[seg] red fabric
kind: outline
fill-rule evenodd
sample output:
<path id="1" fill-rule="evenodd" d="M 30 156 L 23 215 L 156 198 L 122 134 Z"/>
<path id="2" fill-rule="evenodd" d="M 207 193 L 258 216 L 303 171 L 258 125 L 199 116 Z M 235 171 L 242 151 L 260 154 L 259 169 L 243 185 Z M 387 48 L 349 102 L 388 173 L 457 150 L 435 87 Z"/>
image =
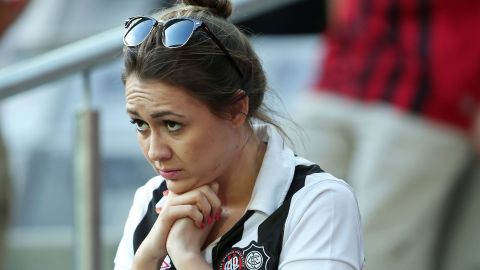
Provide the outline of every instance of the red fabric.
<path id="1" fill-rule="evenodd" d="M 368 102 L 386 102 L 401 110 L 419 114 L 434 120 L 464 129 L 469 128 L 475 111 L 479 106 L 480 91 L 480 1 L 476 0 L 351 0 L 344 0 L 340 7 L 357 7 L 346 12 L 337 11 L 333 13 L 342 15 L 333 19 L 332 27 L 326 32 L 328 50 L 321 77 L 315 87 L 320 91 L 332 91 L 351 98 Z"/>
<path id="2" fill-rule="evenodd" d="M 19 16 L 26 6 L 28 4 L 29 0 L 0 0 L 0 37 L 1 37 L 11 23 Z"/>

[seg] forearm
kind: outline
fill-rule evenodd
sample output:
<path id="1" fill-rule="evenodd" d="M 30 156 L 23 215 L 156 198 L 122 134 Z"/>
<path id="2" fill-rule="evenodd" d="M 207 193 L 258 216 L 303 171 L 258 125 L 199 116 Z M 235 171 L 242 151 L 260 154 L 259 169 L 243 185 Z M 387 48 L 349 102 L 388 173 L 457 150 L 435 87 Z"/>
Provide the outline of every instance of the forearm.
<path id="1" fill-rule="evenodd" d="M 167 254 L 166 252 L 161 252 L 157 254 L 152 253 L 153 250 L 156 250 L 155 247 L 150 246 L 149 239 L 146 239 L 139 247 L 135 255 L 132 270 L 156 270 L 160 269 L 163 261 Z"/>
<path id="2" fill-rule="evenodd" d="M 166 256 L 166 253 L 165 255 L 161 254 L 158 256 L 154 256 L 150 255 L 146 252 L 142 252 L 142 246 L 140 246 L 134 258 L 132 270 L 156 270 L 160 269 L 163 261 Z"/>
<path id="3" fill-rule="evenodd" d="M 162 262 L 163 261 L 153 258 L 139 257 L 135 256 L 132 268 L 132 270 L 157 270 L 161 268 Z"/>

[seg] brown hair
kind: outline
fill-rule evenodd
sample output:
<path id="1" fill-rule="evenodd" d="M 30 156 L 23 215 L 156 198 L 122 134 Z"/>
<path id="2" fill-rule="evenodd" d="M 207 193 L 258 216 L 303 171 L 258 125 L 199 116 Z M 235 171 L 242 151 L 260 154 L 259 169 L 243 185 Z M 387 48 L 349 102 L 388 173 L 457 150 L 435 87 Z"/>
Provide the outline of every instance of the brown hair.
<path id="1" fill-rule="evenodd" d="M 165 21 L 177 17 L 188 17 L 204 22 L 230 54 L 244 76 L 240 76 L 226 56 L 210 37 L 203 31 L 199 30 L 195 32 L 190 40 L 185 46 L 173 49 L 164 47 L 160 40 L 158 28 L 156 34 L 152 34 L 140 45 L 136 47 L 124 47 L 124 62 L 123 81 L 132 74 L 143 80 L 159 81 L 184 88 L 194 97 L 205 103 L 211 111 L 219 116 L 225 115 L 231 104 L 238 100 L 239 89 L 244 90 L 249 99 L 249 106 L 248 119 L 254 118 L 276 126 L 284 135 L 283 131 L 269 115 L 273 112 L 263 102 L 267 86 L 266 78 L 262 66 L 247 37 L 233 24 L 226 20 L 232 14 L 232 4 L 230 0 L 184 0 L 183 2 L 156 14 L 156 19 Z"/>

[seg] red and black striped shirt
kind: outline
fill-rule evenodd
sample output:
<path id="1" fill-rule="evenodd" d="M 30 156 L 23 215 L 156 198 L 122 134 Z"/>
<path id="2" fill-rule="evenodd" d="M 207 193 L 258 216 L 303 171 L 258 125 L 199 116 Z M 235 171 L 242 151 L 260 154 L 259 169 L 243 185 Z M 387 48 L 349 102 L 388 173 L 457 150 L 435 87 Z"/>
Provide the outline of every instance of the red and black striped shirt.
<path id="1" fill-rule="evenodd" d="M 321 77 L 315 86 L 322 91 L 334 91 L 342 95 L 367 102 L 383 102 L 391 104 L 396 108 L 464 129 L 468 129 L 480 98 L 480 1 L 476 0 L 335 0 L 341 7 L 334 14 L 332 24 L 326 34 L 327 38 L 328 50 Z"/>

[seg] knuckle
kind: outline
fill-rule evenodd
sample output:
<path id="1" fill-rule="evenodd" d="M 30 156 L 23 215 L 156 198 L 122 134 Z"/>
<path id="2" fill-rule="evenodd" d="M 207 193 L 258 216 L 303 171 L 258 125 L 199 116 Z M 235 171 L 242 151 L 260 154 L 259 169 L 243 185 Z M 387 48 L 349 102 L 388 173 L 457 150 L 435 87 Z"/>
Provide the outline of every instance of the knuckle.
<path id="1" fill-rule="evenodd" d="M 195 190 L 193 194 L 194 198 L 198 201 L 200 201 L 202 199 L 203 195 L 203 193 L 201 191 L 197 190 Z"/>
<path id="2" fill-rule="evenodd" d="M 188 213 L 193 214 L 197 212 L 196 210 L 197 210 L 195 206 L 191 205 L 187 205 L 189 206 L 186 206 L 186 209 Z"/>
<path id="3" fill-rule="evenodd" d="M 206 204 L 203 208 L 204 212 L 207 213 L 211 211 L 211 207 L 210 204 Z"/>

